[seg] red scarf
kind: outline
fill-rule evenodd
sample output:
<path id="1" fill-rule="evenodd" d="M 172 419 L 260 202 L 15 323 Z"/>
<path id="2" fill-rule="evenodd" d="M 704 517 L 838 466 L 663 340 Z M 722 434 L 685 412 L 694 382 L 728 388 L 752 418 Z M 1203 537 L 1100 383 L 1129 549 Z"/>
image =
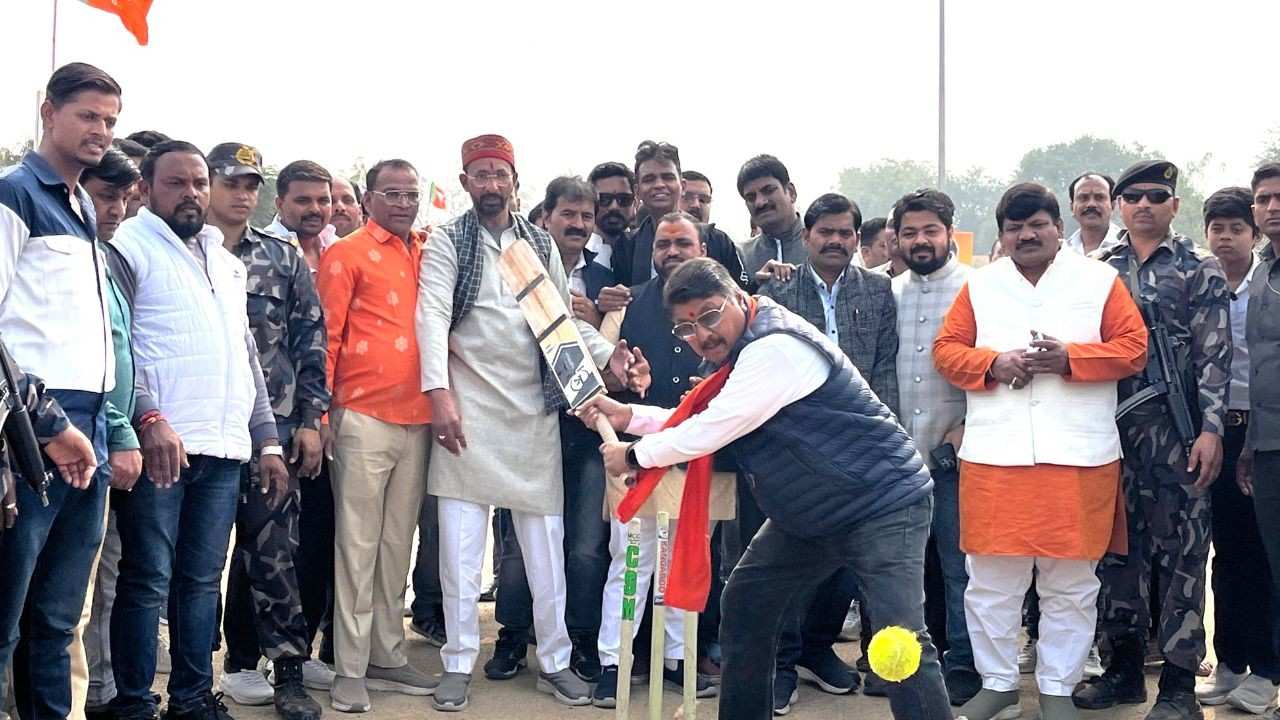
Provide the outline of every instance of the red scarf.
<path id="1" fill-rule="evenodd" d="M 708 455 L 694 459 L 688 463 L 665 599 L 667 606 L 701 613 L 705 608 L 711 582 L 711 565 L 709 539 L 709 510 L 713 455 Z M 705 410 L 711 401 L 722 389 L 733 367 L 731 363 L 725 365 L 697 385 L 687 394 L 664 424 L 663 429 L 677 426 L 692 416 Z M 669 468 L 641 468 L 634 486 L 630 488 L 617 508 L 617 516 L 625 525 L 639 512 Z M 753 319 L 755 312 L 755 298 L 748 298 L 747 325 Z"/>

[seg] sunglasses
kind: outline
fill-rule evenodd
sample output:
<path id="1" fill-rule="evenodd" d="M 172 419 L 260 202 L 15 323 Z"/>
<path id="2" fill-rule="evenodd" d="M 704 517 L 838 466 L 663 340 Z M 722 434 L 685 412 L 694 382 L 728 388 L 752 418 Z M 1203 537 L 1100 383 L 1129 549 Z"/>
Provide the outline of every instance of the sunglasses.
<path id="1" fill-rule="evenodd" d="M 597 197 L 597 205 L 600 207 L 608 207 L 614 204 L 624 208 L 633 205 L 635 197 L 632 193 L 600 193 Z"/>
<path id="2" fill-rule="evenodd" d="M 1119 194 L 1126 204 L 1138 204 L 1144 196 L 1151 204 L 1158 205 L 1166 202 L 1173 197 L 1172 193 L 1164 189 L 1153 188 L 1144 190 L 1127 190 Z"/>
<path id="3" fill-rule="evenodd" d="M 692 322 L 683 322 L 675 325 L 672 329 L 672 334 L 682 340 L 688 340 L 696 335 L 696 326 L 700 325 L 709 330 L 714 329 L 723 318 L 723 312 L 728 300 L 727 296 L 719 308 L 706 311 L 700 315 Z"/>

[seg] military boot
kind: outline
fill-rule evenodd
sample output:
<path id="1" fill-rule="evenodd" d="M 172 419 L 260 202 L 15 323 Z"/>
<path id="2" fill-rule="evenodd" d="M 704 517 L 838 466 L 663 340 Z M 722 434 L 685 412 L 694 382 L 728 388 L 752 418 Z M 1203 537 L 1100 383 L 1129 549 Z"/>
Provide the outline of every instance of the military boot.
<path id="1" fill-rule="evenodd" d="M 1073 693 L 1072 699 L 1076 707 L 1089 710 L 1107 709 L 1120 704 L 1141 704 L 1146 702 L 1147 696 L 1143 674 L 1144 642 L 1139 635 L 1125 635 L 1113 638 L 1113 656 L 1109 668 L 1099 677 L 1088 680 Z"/>
<path id="2" fill-rule="evenodd" d="M 1157 698 L 1152 710 L 1146 715 L 1146 720 L 1204 720 L 1204 714 L 1195 695 L 1195 676 L 1193 672 L 1176 666 L 1166 661 L 1162 668 Z"/>
<path id="3" fill-rule="evenodd" d="M 274 662 L 275 680 L 273 703 L 276 711 L 282 720 L 319 720 L 322 712 L 320 706 L 305 690 L 303 679 L 303 658 L 290 658 L 288 659 L 278 659 Z"/>

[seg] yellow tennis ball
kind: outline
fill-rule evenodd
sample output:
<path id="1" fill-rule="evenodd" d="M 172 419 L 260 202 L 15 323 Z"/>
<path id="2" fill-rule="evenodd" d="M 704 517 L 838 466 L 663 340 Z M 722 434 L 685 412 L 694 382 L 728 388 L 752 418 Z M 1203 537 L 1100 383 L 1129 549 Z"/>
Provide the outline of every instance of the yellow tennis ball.
<path id="1" fill-rule="evenodd" d="M 887 626 L 876 633 L 870 641 L 868 649 L 868 660 L 871 668 L 879 677 L 891 682 L 900 682 L 912 676 L 919 668 L 922 651 L 922 647 L 915 632 L 899 626 Z"/>

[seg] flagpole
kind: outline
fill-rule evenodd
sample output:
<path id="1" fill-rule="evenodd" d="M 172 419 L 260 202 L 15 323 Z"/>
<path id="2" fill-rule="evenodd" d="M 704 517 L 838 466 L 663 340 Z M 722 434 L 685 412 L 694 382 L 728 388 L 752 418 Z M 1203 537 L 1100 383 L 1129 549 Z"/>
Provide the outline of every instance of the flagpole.
<path id="1" fill-rule="evenodd" d="M 52 40 L 51 41 L 51 57 L 50 74 L 56 69 L 57 28 L 58 22 L 58 8 L 59 0 L 53 0 Z"/>

